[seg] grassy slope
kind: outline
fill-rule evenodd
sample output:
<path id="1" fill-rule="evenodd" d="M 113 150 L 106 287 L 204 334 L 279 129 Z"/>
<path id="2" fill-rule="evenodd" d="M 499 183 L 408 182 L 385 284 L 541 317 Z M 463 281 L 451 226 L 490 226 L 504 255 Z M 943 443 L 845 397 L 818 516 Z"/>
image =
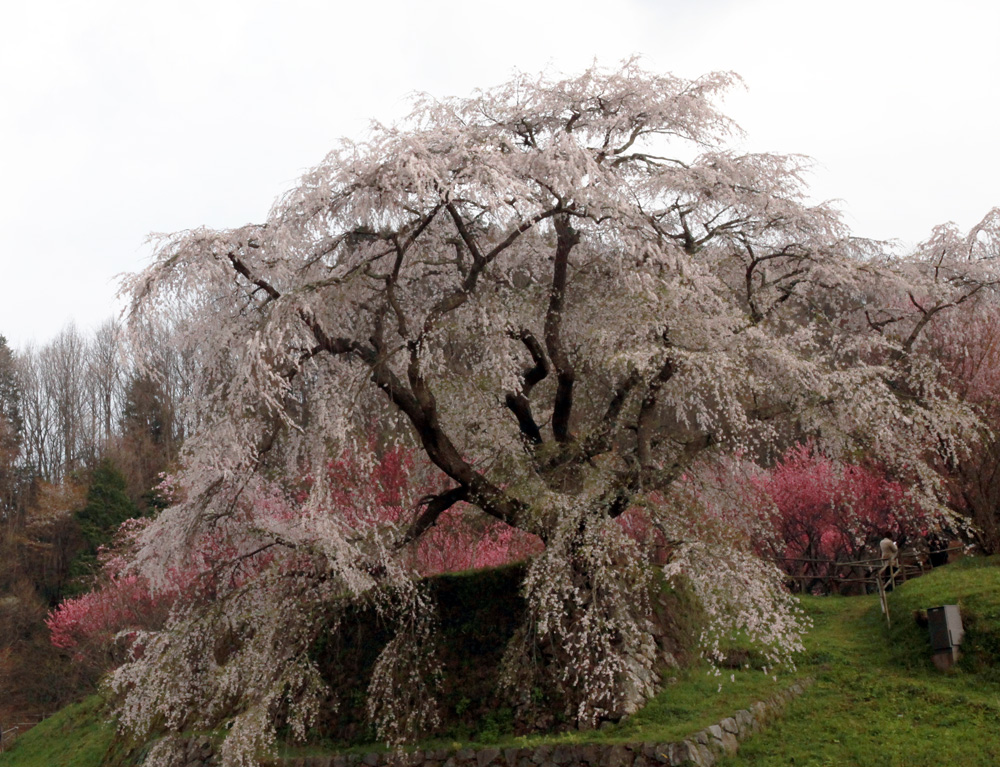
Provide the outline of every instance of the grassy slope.
<path id="1" fill-rule="evenodd" d="M 808 639 L 808 651 L 797 675 L 813 675 L 818 682 L 801 698 L 790 705 L 784 719 L 745 743 L 739 755 L 724 762 L 725 767 L 796 765 L 918 766 L 1000 764 L 1000 557 L 987 560 L 967 560 L 906 584 L 889 597 L 895 627 L 889 632 L 874 597 L 814 598 L 805 603 L 817 626 Z M 599 732 L 562 734 L 554 737 L 508 738 L 486 727 L 468 738 L 424 744 L 430 747 L 579 742 L 669 741 L 679 739 L 790 683 L 791 675 L 774 679 L 752 670 L 739 672 L 717 692 L 719 680 L 699 668 L 684 672 L 639 714 L 622 724 Z M 83 704 L 67 708 L 22 737 L 14 751 L 0 756 L 0 767 L 99 767 L 111 741 L 111 727 L 99 724 L 98 700 L 90 699 Z M 968 654 L 958 668 L 944 675 L 930 663 L 926 631 L 913 622 L 912 611 L 955 601 L 962 606 Z M 319 752 L 316 747 L 289 752 L 298 755 Z"/>
<path id="2" fill-rule="evenodd" d="M 28 731 L 16 741 L 12 750 L 0 755 L 0 767 L 100 767 L 111 745 L 114 731 L 113 726 L 104 722 L 100 712 L 101 702 L 99 696 L 92 696 L 80 703 L 68 706 Z"/>
<path id="3" fill-rule="evenodd" d="M 815 765 L 906 767 L 957 766 L 1000 765 L 1000 637 L 1000 558 L 965 560 L 903 585 L 888 597 L 894 625 L 889 631 L 874 597 L 809 599 L 807 607 L 817 624 L 807 643 L 809 650 L 803 670 L 816 676 L 817 684 L 790 706 L 782 720 L 745 743 L 738 755 L 723 762 L 724 767 Z M 913 611 L 956 601 L 960 605 L 966 629 L 966 658 L 948 674 L 935 670 L 930 660 L 927 632 L 914 622 Z"/>

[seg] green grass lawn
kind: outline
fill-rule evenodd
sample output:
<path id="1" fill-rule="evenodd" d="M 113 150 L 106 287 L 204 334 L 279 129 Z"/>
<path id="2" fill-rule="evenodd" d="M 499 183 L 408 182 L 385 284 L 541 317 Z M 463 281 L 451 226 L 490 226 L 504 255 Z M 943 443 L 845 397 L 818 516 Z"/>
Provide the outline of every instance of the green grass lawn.
<path id="1" fill-rule="evenodd" d="M 98 696 L 91 696 L 82 702 L 67 707 L 34 727 L 15 741 L 14 747 L 9 751 L 0 755 L 0 764 L 4 767 L 99 767 L 105 763 L 105 757 L 112 743 L 114 726 L 105 722 L 100 710 L 102 703 Z"/>
<path id="2" fill-rule="evenodd" d="M 547 743 L 669 742 L 679 740 L 789 685 L 795 677 L 812 676 L 817 682 L 787 708 L 784 718 L 742 744 L 739 754 L 720 763 L 723 767 L 827 765 L 867 767 L 975 766 L 1000 765 L 1000 557 L 959 562 L 901 586 L 889 598 L 894 628 L 888 629 L 875 597 L 828 597 L 803 600 L 816 625 L 807 639 L 807 651 L 797 671 L 773 678 L 753 669 L 726 673 L 720 678 L 699 667 L 680 672 L 645 709 L 621 724 L 602 730 L 525 738 L 506 736 L 488 722 L 467 737 L 422 743 L 422 749 L 488 746 L 523 746 Z M 101 720 L 97 697 L 63 710 L 24 735 L 12 751 L 0 756 L 0 767 L 100 767 L 112 741 L 112 727 Z M 917 626 L 912 612 L 947 603 L 959 603 L 966 627 L 966 656 L 957 667 L 946 673 L 935 670 L 931 661 L 926 629 Z M 286 756 L 324 753 L 336 744 L 319 743 L 285 751 Z M 373 750 L 372 746 L 356 746 L 351 751 Z"/>
<path id="3" fill-rule="evenodd" d="M 888 630 L 875 597 L 809 598 L 805 605 L 817 624 L 807 641 L 808 652 L 802 670 L 816 677 L 816 684 L 789 706 L 783 719 L 745 743 L 738 754 L 720 763 L 723 767 L 807 766 L 870 767 L 992 766 L 1000 763 L 1000 581 L 1000 557 L 959 562 L 904 585 L 888 596 L 893 628 Z M 912 612 L 948 603 L 959 603 L 965 625 L 967 655 L 957 667 L 943 674 L 931 663 L 927 630 L 918 626 Z"/>

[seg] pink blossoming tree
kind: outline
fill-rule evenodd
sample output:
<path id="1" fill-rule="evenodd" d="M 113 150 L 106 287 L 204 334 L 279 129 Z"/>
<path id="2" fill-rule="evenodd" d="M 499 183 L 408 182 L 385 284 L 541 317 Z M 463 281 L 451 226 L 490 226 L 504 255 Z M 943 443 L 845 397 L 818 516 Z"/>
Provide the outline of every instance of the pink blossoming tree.
<path id="1" fill-rule="evenodd" d="M 944 369 L 943 380 L 958 396 L 978 409 L 983 417 L 983 437 L 968 460 L 946 462 L 944 469 L 949 481 L 953 506 L 960 515 L 971 523 L 971 532 L 982 551 L 991 554 L 1000 553 L 1000 334 L 996 331 L 1000 323 L 1000 304 L 983 302 L 974 310 L 935 324 L 929 335 L 928 352 L 941 361 Z"/>
<path id="2" fill-rule="evenodd" d="M 137 537 L 149 520 L 131 520 L 121 527 L 114 547 L 101 552 L 102 572 L 91 592 L 65 600 L 45 619 L 55 646 L 72 652 L 75 660 L 102 672 L 121 663 L 140 631 L 160 630 L 176 600 L 196 600 L 212 580 L 213 563 L 227 561 L 236 551 L 222 549 L 218 535 L 200 539 L 187 558 L 185 569 L 172 571 L 168 582 L 153 592 L 147 578 L 126 568 Z M 354 524 L 359 533 L 369 524 L 400 525 L 428 492 L 441 489 L 442 475 L 413 449 L 395 446 L 381 452 L 378 462 L 362 467 L 347 451 L 328 466 L 331 507 L 325 512 Z M 494 519 L 478 517 L 457 506 L 442 514 L 438 521 L 410 550 L 410 565 L 418 574 L 429 575 L 498 566 L 522 560 L 542 549 L 540 540 Z M 283 521 L 291 517 L 297 500 L 263 503 L 260 510 Z M 268 565 L 274 558 L 263 553 L 250 559 L 256 568 Z M 175 479 L 168 476 L 160 487 L 167 490 Z M 374 439 L 370 437 L 366 447 L 375 450 Z"/>
<path id="3" fill-rule="evenodd" d="M 923 252 L 910 259 L 888 259 L 877 244 L 853 238 L 831 206 L 806 201 L 802 157 L 738 153 L 725 144 L 737 130 L 716 105 L 736 77 L 717 73 L 695 80 L 651 74 L 631 61 L 612 71 L 594 68 L 567 80 L 522 76 L 466 99 L 421 99 L 404 123 L 374 128 L 365 143 L 344 142 L 276 203 L 265 222 L 229 230 L 198 229 L 163 238 L 153 265 L 126 282 L 134 328 L 154 316 L 172 324 L 174 341 L 198 369 L 185 415 L 198 428 L 185 445 L 180 481 L 185 495 L 144 531 L 133 565 L 155 585 L 188 557 L 193 540 L 218 535 L 228 548 L 215 567 L 215 596 L 207 605 L 177 605 L 163 629 L 141 638 L 143 651 L 111 676 L 121 725 L 137 734 L 229 724 L 223 761 L 243 765 L 272 746 L 277 719 L 303 735 L 327 692 L 307 652 L 317 633 L 347 600 L 371 600 L 397 630 L 377 661 L 367 701 L 380 736 L 394 742 L 435 724 L 433 611 L 409 554 L 459 503 L 543 542 L 523 583 L 529 625 L 515 636 L 504 665 L 513 684 L 525 684 L 534 642 L 551 648 L 571 715 L 583 726 L 635 710 L 656 688 L 655 651 L 645 594 L 650 571 L 617 518 L 637 504 L 675 546 L 670 570 L 694 582 L 717 622 L 746 630 L 782 660 L 800 647 L 801 625 L 775 571 L 754 556 L 752 509 L 716 504 L 711 517 L 679 504 L 685 482 L 728 454 L 754 454 L 793 429 L 821 440 L 831 454 L 870 450 L 911 483 L 926 505 L 938 503 L 941 488 L 927 452 L 957 456 L 976 418 L 911 351 L 933 319 L 966 306 L 995 281 L 995 248 L 984 236 L 962 257 Z M 338 491 L 324 467 L 347 447 L 364 459 L 364 429 L 374 415 L 401 444 L 418 447 L 447 480 L 412 513 L 364 524 L 327 513 Z M 280 492 L 284 477 L 316 477 L 293 505 Z M 150 754 L 153 764 L 168 758 L 169 740 Z M 266 510 L 280 501 L 287 515 Z"/>
<path id="4" fill-rule="evenodd" d="M 877 555 L 876 541 L 887 535 L 895 540 L 904 535 L 912 541 L 927 530 L 929 522 L 926 513 L 903 485 L 889 478 L 879 467 L 836 460 L 819 452 L 814 443 L 803 443 L 788 450 L 776 466 L 752 478 L 753 487 L 774 505 L 775 541 L 763 541 L 768 554 L 781 562 L 786 572 L 799 578 L 798 585 L 809 588 L 808 576 L 815 576 L 817 584 L 825 588 L 829 585 L 828 579 L 840 573 L 831 563 L 865 560 Z"/>

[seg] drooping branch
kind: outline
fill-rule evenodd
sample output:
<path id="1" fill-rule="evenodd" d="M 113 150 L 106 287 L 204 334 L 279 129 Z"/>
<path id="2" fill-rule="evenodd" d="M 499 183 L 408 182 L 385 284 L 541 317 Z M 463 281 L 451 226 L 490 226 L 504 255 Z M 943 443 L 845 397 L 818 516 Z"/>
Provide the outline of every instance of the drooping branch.
<path id="1" fill-rule="evenodd" d="M 478 506 L 486 513 L 499 519 L 512 526 L 527 530 L 525 516 L 527 505 L 505 492 L 476 470 L 460 453 L 440 422 L 436 400 L 424 381 L 414 360 L 418 351 L 411 347 L 411 359 L 408 369 L 408 378 L 416 390 L 407 387 L 388 366 L 387 362 L 368 349 L 352 350 L 370 367 L 373 382 L 409 420 L 430 460 L 447 475 L 467 490 L 466 500 Z"/>
<path id="2" fill-rule="evenodd" d="M 621 381 L 613 393 L 599 427 L 589 434 L 584 442 L 581 458 L 585 460 L 589 460 L 611 449 L 621 413 L 626 401 L 631 393 L 641 381 L 641 377 L 637 371 L 633 371 Z"/>
<path id="3" fill-rule="evenodd" d="M 616 479 L 612 482 L 611 486 L 598 502 L 598 507 L 606 510 L 608 516 L 613 519 L 618 517 L 629 509 L 635 496 L 642 488 L 642 475 L 637 466 L 632 465 L 618 475 Z"/>
<path id="4" fill-rule="evenodd" d="M 615 518 L 627 511 L 637 493 L 651 490 L 666 491 L 694 462 L 698 457 L 714 443 L 713 434 L 705 432 L 681 443 L 672 461 L 667 466 L 659 467 L 650 463 L 630 466 L 619 474 L 598 504 L 606 510 L 609 517 Z"/>
<path id="5" fill-rule="evenodd" d="M 642 489 L 649 490 L 665 491 L 688 470 L 699 457 L 716 443 L 715 436 L 710 432 L 701 432 L 691 439 L 680 442 L 672 461 L 667 465 L 660 467 L 649 465 L 640 468 L 640 480 Z"/>
<path id="6" fill-rule="evenodd" d="M 503 491 L 474 469 L 461 455 L 440 424 L 435 399 L 420 374 L 417 344 L 411 343 L 411 357 L 408 369 L 409 387 L 398 378 L 378 350 L 350 339 L 331 337 L 312 311 L 301 310 L 298 315 L 314 337 L 316 345 L 310 352 L 311 357 L 322 350 L 334 356 L 352 356 L 360 360 L 371 370 L 373 382 L 411 422 L 426 453 L 433 463 L 462 487 L 468 501 L 477 505 L 485 512 L 515 527 L 522 527 L 526 505 Z M 271 299 L 276 301 L 282 294 L 253 272 L 234 255 L 229 259 L 242 276 L 265 289 Z"/>
<path id="7" fill-rule="evenodd" d="M 756 325 L 760 323 L 794 295 L 797 287 L 806 279 L 809 270 L 801 264 L 810 258 L 810 251 L 798 243 L 790 243 L 777 250 L 763 254 L 757 252 L 749 236 L 741 233 L 737 239 L 741 242 L 749 259 L 745 268 L 744 279 L 744 287 L 746 300 L 750 313 L 750 325 Z M 792 262 L 793 267 L 780 272 L 774 279 L 768 280 L 758 269 L 766 264 L 783 259 L 785 263 Z M 770 288 L 776 289 L 779 294 L 768 307 L 762 307 L 759 300 L 760 294 Z"/>
<path id="8" fill-rule="evenodd" d="M 508 392 L 505 396 L 505 405 L 514 415 L 517 420 L 520 432 L 524 439 L 533 445 L 541 445 L 543 441 L 540 428 L 534 418 L 529 400 L 523 393 Z"/>
<path id="9" fill-rule="evenodd" d="M 235 270 L 253 284 L 266 292 L 270 300 L 275 300 L 280 297 L 280 292 L 275 289 L 270 283 L 259 277 L 254 276 L 244 262 L 240 259 L 236 253 L 230 251 L 227 255 Z"/>
<path id="10" fill-rule="evenodd" d="M 548 376 L 549 365 L 539 342 L 528 330 L 522 329 L 518 336 L 528 350 L 534 364 L 531 368 L 527 368 L 523 374 L 523 392 L 526 396 L 530 396 L 532 388 Z"/>
<path id="11" fill-rule="evenodd" d="M 508 392 L 505 397 L 505 404 L 517 418 L 521 434 L 530 444 L 538 445 L 543 442 L 541 431 L 535 420 L 531 409 L 530 394 L 535 385 L 548 375 L 549 365 L 540 344 L 528 330 L 522 329 L 517 336 L 524 344 L 532 358 L 534 364 L 523 371 L 521 392 Z"/>
<path id="12" fill-rule="evenodd" d="M 386 301 L 396 317 L 396 325 L 399 336 L 404 339 L 409 338 L 409 331 L 406 316 L 402 309 L 396 294 L 396 288 L 406 252 L 406 247 L 395 241 L 397 253 L 391 272 L 386 278 Z"/>
<path id="13" fill-rule="evenodd" d="M 477 266 L 481 269 L 485 261 L 483 254 L 476 241 L 469 231 L 462 217 L 453 202 L 448 202 L 446 208 L 451 217 L 462 240 L 465 244 L 473 258 L 473 266 Z"/>
<path id="14" fill-rule="evenodd" d="M 971 286 L 970 290 L 952 301 L 940 302 L 932 307 L 926 309 L 917 301 L 912 292 L 908 294 L 911 302 L 918 310 L 921 315 L 920 319 L 916 322 L 911 332 L 902 344 L 902 350 L 904 354 L 909 354 L 924 329 L 936 314 L 946 309 L 958 306 L 971 299 L 985 286 L 981 282 Z"/>
<path id="15" fill-rule="evenodd" d="M 463 221 L 459 212 L 453 203 L 448 203 L 448 208 L 463 241 L 473 254 L 473 262 L 460 285 L 444 295 L 431 307 L 424 322 L 422 335 L 429 333 L 435 326 L 440 317 L 457 309 L 465 303 L 475 291 L 479 278 L 484 270 L 505 250 L 513 244 L 519 237 L 542 221 L 558 214 L 562 208 L 556 207 L 542 211 L 522 222 L 511 230 L 504 238 L 488 252 L 483 254 Z"/>
<path id="16" fill-rule="evenodd" d="M 656 414 L 659 394 L 665 384 L 674 376 L 675 366 L 672 358 L 668 356 L 655 377 L 648 385 L 640 407 L 637 423 L 636 435 L 637 439 L 637 456 L 640 468 L 644 471 L 653 466 L 652 451 L 652 438 L 656 423 Z"/>
<path id="17" fill-rule="evenodd" d="M 400 548 L 418 539 L 435 524 L 441 515 L 457 503 L 468 500 L 468 487 L 458 486 L 436 495 L 423 499 L 421 503 L 424 507 L 424 511 L 415 519 L 401 539 L 397 540 L 396 547 Z"/>

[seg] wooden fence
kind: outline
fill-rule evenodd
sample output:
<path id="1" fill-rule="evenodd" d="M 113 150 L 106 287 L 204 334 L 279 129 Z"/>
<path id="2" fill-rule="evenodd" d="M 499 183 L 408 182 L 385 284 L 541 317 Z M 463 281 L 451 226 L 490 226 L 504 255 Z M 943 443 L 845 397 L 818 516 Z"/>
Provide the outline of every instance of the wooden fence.
<path id="1" fill-rule="evenodd" d="M 0 724 L 0 753 L 2 753 L 10 747 L 17 736 L 19 731 L 26 729 L 32 725 L 24 724 L 15 724 L 8 728 Z"/>
<path id="2" fill-rule="evenodd" d="M 929 558 L 922 552 L 907 550 L 898 553 L 898 565 L 890 571 L 885 567 L 887 563 L 880 557 L 846 561 L 817 558 L 787 557 L 779 559 L 777 563 L 785 573 L 785 578 L 793 590 L 800 593 L 847 594 L 875 593 L 884 590 L 891 590 L 895 584 L 921 575 L 932 569 Z M 950 555 L 963 550 L 963 546 L 955 545 L 939 552 Z M 788 573 L 789 569 L 808 569 L 812 572 Z"/>
<path id="3" fill-rule="evenodd" d="M 8 726 L 0 722 L 0 753 L 2 753 L 11 747 L 19 734 L 24 732 L 33 727 L 46 717 L 40 717 L 31 722 L 19 722 Z"/>

